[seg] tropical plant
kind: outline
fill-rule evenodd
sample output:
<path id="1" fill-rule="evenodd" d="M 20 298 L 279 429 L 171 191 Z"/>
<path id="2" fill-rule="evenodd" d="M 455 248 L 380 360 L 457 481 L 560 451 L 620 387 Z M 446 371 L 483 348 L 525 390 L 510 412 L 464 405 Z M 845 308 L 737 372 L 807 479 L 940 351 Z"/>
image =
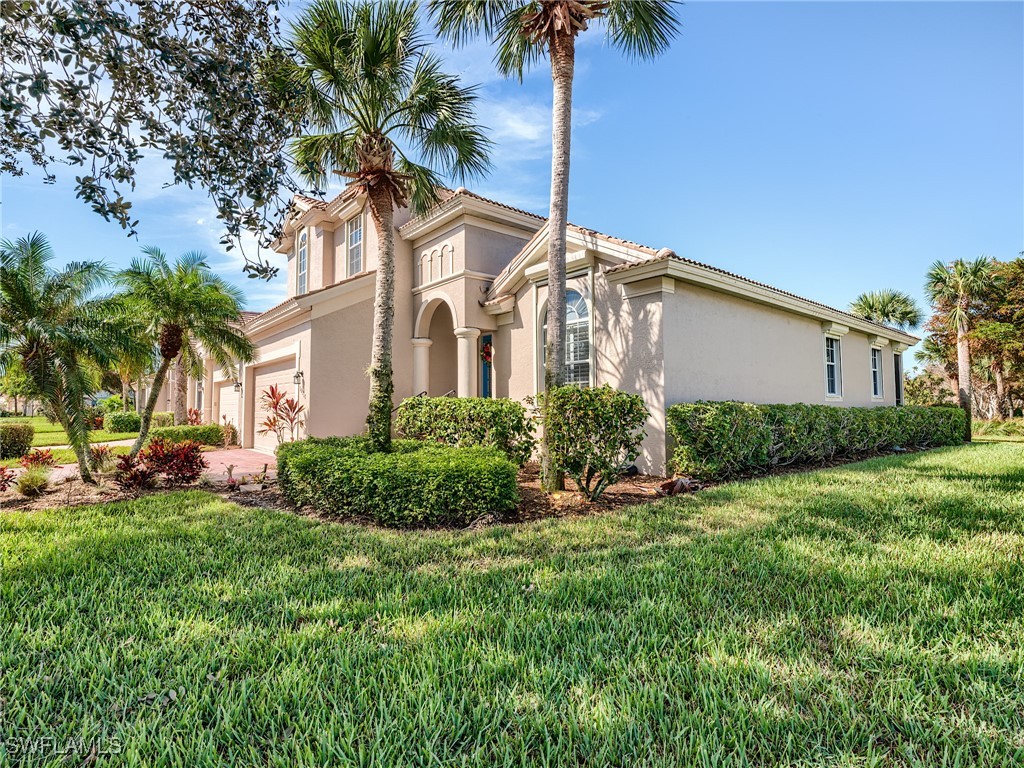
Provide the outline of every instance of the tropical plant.
<path id="1" fill-rule="evenodd" d="M 238 361 L 249 362 L 255 358 L 255 348 L 240 326 L 243 297 L 241 292 L 211 272 L 203 254 L 197 251 L 186 253 L 172 265 L 161 250 L 152 247 L 143 249 L 146 259 L 134 259 L 129 268 L 118 274 L 117 280 L 127 291 L 131 301 L 148 321 L 148 335 L 158 340 L 160 362 L 152 381 L 148 398 L 143 410 L 139 436 L 130 452 L 135 457 L 145 444 L 160 394 L 170 366 L 180 357 L 186 361 L 186 369 L 200 376 L 203 366 L 198 345 L 222 367 L 233 371 Z"/>
<path id="2" fill-rule="evenodd" d="M 849 311 L 853 314 L 874 322 L 905 330 L 910 330 L 919 326 L 924 318 L 913 297 L 904 292 L 892 289 L 884 289 L 862 293 L 850 304 Z"/>
<path id="3" fill-rule="evenodd" d="M 956 333 L 958 388 L 958 404 L 966 413 L 965 442 L 971 442 L 972 392 L 970 350 L 969 338 L 971 305 L 983 296 L 993 275 L 993 260 L 985 256 L 972 260 L 958 259 L 949 265 L 937 260 L 931 267 L 926 277 L 925 291 L 928 298 L 940 314 L 940 321 Z"/>
<path id="4" fill-rule="evenodd" d="M 306 408 L 295 399 L 287 397 L 287 393 L 275 385 L 271 385 L 268 389 L 261 392 L 260 403 L 262 410 L 268 414 L 258 431 L 259 435 L 266 435 L 272 433 L 276 435 L 278 444 L 285 442 L 285 433 L 289 434 L 289 441 L 295 441 L 299 431 L 305 424 L 303 416 Z"/>
<path id="5" fill-rule="evenodd" d="M 13 411 L 17 414 L 19 410 L 19 397 L 22 401 L 21 405 L 23 409 L 33 394 L 31 384 L 23 369 L 19 360 L 15 358 L 0 378 L 0 393 L 12 399 Z"/>
<path id="6" fill-rule="evenodd" d="M 486 36 L 497 48 L 495 63 L 501 75 L 522 79 L 523 73 L 546 55 L 550 62 L 553 84 L 552 156 L 550 213 L 548 223 L 548 295 L 544 385 L 545 392 L 564 383 L 565 345 L 566 248 L 572 99 L 576 36 L 597 21 L 604 21 L 609 42 L 632 59 L 650 59 L 664 52 L 680 28 L 675 1 L 667 0 L 491 0 L 431 0 L 428 7 L 441 35 L 459 46 L 480 35 Z M 554 467 L 546 431 L 541 440 L 542 482 L 548 492 L 561 488 L 562 476 Z"/>
<path id="7" fill-rule="evenodd" d="M 133 338 L 123 333 L 124 307 L 116 300 L 96 295 L 110 274 L 105 265 L 93 262 L 74 262 L 57 271 L 50 267 L 55 254 L 43 234 L 35 233 L 17 240 L 0 242 L 0 375 L 19 363 L 34 394 L 66 432 L 68 441 L 77 458 L 83 480 L 91 482 L 85 400 L 95 389 L 95 371 L 109 366 L 122 351 L 133 346 Z"/>
<path id="8" fill-rule="evenodd" d="M 445 74 L 439 58 L 428 51 L 419 32 L 415 2 L 342 2 L 338 0 L 320 0 L 307 9 L 290 29 L 295 61 L 279 70 L 279 84 L 288 101 L 302 112 L 310 132 L 293 143 L 294 159 L 301 175 L 316 186 L 323 186 L 333 168 L 366 196 L 378 243 L 367 431 L 378 451 L 390 448 L 393 401 L 392 348 L 394 305 L 394 208 L 408 206 L 419 213 L 437 203 L 442 173 L 464 178 L 486 171 L 488 142 L 474 121 L 475 90 L 461 86 L 457 77 Z"/>

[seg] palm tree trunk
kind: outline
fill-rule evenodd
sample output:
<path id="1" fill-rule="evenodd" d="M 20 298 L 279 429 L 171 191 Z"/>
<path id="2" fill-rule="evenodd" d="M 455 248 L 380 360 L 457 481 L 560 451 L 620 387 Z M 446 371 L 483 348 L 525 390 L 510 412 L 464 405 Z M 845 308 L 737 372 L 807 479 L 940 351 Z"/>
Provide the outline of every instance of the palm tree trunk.
<path id="1" fill-rule="evenodd" d="M 969 342 L 965 324 L 959 323 L 957 329 L 958 390 L 958 400 L 960 407 L 965 411 L 966 421 L 964 436 L 964 442 L 972 442 L 972 389 L 970 375 L 970 357 Z"/>
<path id="2" fill-rule="evenodd" d="M 566 239 L 570 160 L 572 93 L 574 73 L 575 39 L 571 33 L 555 31 L 552 35 L 549 48 L 552 69 L 553 89 L 551 193 L 548 229 L 548 292 L 544 387 L 545 392 L 561 385 L 564 381 L 565 349 Z M 564 489 L 564 477 L 554 464 L 545 429 L 541 443 L 542 484 L 544 491 L 551 492 Z M 545 423 L 546 419 L 549 398 L 545 398 Z"/>
<path id="3" fill-rule="evenodd" d="M 126 413 L 129 409 L 129 399 L 130 389 L 128 379 L 121 377 L 121 384 L 122 411 Z"/>
<path id="4" fill-rule="evenodd" d="M 1006 391 L 1005 376 L 1003 372 L 1001 364 L 993 364 L 992 369 L 995 385 L 995 415 L 997 419 L 1004 420 L 1010 418 L 1011 410 Z"/>
<path id="5" fill-rule="evenodd" d="M 133 457 L 137 456 L 146 442 L 152 419 L 153 414 L 156 408 L 158 399 L 172 361 L 168 358 L 161 358 L 161 363 L 153 379 L 145 408 L 142 413 L 139 435 L 130 452 Z"/>
<path id="6" fill-rule="evenodd" d="M 183 357 L 179 357 L 177 361 L 175 371 L 176 371 L 174 401 L 174 424 L 188 424 L 187 405 L 188 373 Z"/>
<path id="7" fill-rule="evenodd" d="M 391 448 L 391 416 L 394 390 L 392 360 L 394 305 L 394 258 L 393 203 L 391 192 L 382 183 L 370 188 L 368 196 L 370 212 L 376 229 L 378 245 L 371 358 L 369 370 L 370 382 L 369 406 L 367 428 L 373 450 L 388 452 Z"/>

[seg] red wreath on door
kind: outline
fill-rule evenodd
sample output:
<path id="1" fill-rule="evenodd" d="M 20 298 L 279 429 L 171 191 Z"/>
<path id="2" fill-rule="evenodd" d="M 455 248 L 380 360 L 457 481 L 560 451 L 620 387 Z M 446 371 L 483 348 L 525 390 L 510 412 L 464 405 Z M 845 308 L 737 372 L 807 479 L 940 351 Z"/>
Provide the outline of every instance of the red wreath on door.
<path id="1" fill-rule="evenodd" d="M 493 349 L 492 344 L 488 342 L 483 345 L 481 349 L 481 358 L 484 362 L 489 364 L 492 362 L 493 354 Z"/>

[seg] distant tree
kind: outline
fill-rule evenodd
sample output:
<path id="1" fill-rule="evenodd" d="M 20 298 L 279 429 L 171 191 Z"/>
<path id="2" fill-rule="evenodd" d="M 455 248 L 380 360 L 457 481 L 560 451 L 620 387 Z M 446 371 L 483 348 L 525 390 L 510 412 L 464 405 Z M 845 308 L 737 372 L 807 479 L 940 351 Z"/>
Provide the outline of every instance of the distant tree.
<path id="1" fill-rule="evenodd" d="M 428 6 L 440 34 L 458 46 L 481 34 L 492 40 L 497 49 L 495 60 L 500 74 L 521 79 L 525 71 L 547 56 L 550 62 L 553 85 L 552 157 L 551 192 L 548 226 L 548 275 L 544 386 L 545 391 L 564 384 L 566 304 L 566 250 L 572 101 L 576 37 L 594 22 L 604 22 L 609 42 L 632 59 L 651 59 L 666 51 L 679 29 L 678 3 L 666 0 L 455 0 L 430 0 Z M 547 492 L 560 489 L 563 475 L 552 466 L 546 436 L 541 434 L 542 481 Z"/>
<path id="2" fill-rule="evenodd" d="M 55 254 L 43 235 L 36 233 L 17 240 L 0 242 L 0 375 L 20 364 L 32 392 L 66 432 L 68 441 L 77 456 L 82 479 L 90 483 L 88 428 L 85 417 L 85 398 L 95 390 L 96 372 L 110 365 L 121 351 L 133 342 L 123 334 L 123 307 L 115 300 L 97 295 L 110 274 L 105 265 L 93 262 L 74 262 L 58 271 L 50 266 Z"/>
<path id="3" fill-rule="evenodd" d="M 849 310 L 853 314 L 875 322 L 904 330 L 914 329 L 922 323 L 923 315 L 913 298 L 907 293 L 891 289 L 861 293 L 850 305 Z"/>
<path id="4" fill-rule="evenodd" d="M 14 413 L 23 413 L 27 400 L 34 395 L 30 381 L 26 375 L 19 358 L 14 358 L 5 372 L 0 378 L 0 393 L 12 399 Z M 23 407 L 19 410 L 19 398 Z"/>
<path id="5" fill-rule="evenodd" d="M 230 248 L 243 228 L 267 231 L 265 240 L 274 240 L 281 211 L 287 206 L 279 188 L 294 188 L 283 149 L 295 130 L 295 120 L 276 100 L 263 73 L 283 55 L 277 35 L 277 0 L 219 0 L 208 2 L 179 2 L 175 0 L 34 0 L 30 2 L 0 2 L 0 173 L 23 175 L 29 165 L 41 168 L 46 181 L 54 182 L 53 165 L 66 164 L 81 170 L 75 181 L 77 195 L 97 213 L 134 234 L 136 224 L 130 202 L 140 161 L 146 155 L 170 160 L 173 184 L 205 187 L 226 225 L 225 244 Z M 277 271 L 264 260 L 246 255 L 249 276 L 271 277 Z"/>
<path id="6" fill-rule="evenodd" d="M 202 252 L 186 253 L 172 265 L 165 254 L 157 248 L 144 248 L 146 258 L 133 260 L 130 267 L 117 275 L 117 282 L 124 287 L 131 305 L 149 322 L 145 340 L 156 338 L 159 352 L 159 362 L 142 415 L 139 437 L 130 452 L 135 457 L 145 444 L 160 393 L 171 365 L 181 358 L 186 371 L 201 372 L 202 364 L 198 344 L 222 367 L 232 371 L 238 362 L 249 362 L 255 358 L 255 347 L 240 327 L 243 298 L 241 292 L 211 272 Z"/>
<path id="7" fill-rule="evenodd" d="M 967 261 L 960 259 L 948 264 L 936 261 L 927 274 L 925 290 L 930 302 L 936 307 L 938 322 L 956 333 L 958 392 L 958 402 L 966 415 L 965 441 L 971 441 L 972 397 L 970 340 L 968 335 L 971 329 L 971 310 L 973 305 L 984 296 L 993 277 L 994 263 L 990 258 L 983 257 Z"/>
<path id="8" fill-rule="evenodd" d="M 440 59 L 428 51 L 419 33 L 415 2 L 342 2 L 338 0 L 320 0 L 308 8 L 291 29 L 294 62 L 280 70 L 280 83 L 291 103 L 299 105 L 311 132 L 294 142 L 295 161 L 302 176 L 318 187 L 323 184 L 333 168 L 365 192 L 378 243 L 367 431 L 376 450 L 390 450 L 393 385 L 392 348 L 394 305 L 394 208 L 408 206 L 420 213 L 437 203 L 442 173 L 462 178 L 482 173 L 488 166 L 488 142 L 474 120 L 475 92 L 444 72 Z"/>
<path id="9" fill-rule="evenodd" d="M 927 369 L 907 378 L 904 387 L 904 401 L 906 405 L 917 406 L 950 405 L 955 404 L 955 394 L 947 385 L 946 378 L 933 370 Z"/>

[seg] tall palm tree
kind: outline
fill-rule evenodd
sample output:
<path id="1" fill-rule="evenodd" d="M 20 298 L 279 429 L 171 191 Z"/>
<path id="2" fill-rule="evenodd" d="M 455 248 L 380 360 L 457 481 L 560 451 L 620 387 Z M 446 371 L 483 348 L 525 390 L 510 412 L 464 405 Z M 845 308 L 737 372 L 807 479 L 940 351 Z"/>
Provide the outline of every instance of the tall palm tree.
<path id="1" fill-rule="evenodd" d="M 76 455 L 83 481 L 92 482 L 89 464 L 89 440 L 84 408 L 84 399 L 96 389 L 95 370 L 110 366 L 123 348 L 132 346 L 132 341 L 122 332 L 123 308 L 117 300 L 97 295 L 111 274 L 106 266 L 95 262 L 73 262 L 59 271 L 49 267 L 55 253 L 41 232 L 17 240 L 0 242 L 0 374 L 20 365 L 35 395 L 48 407 L 66 433 L 68 441 Z"/>
<path id="2" fill-rule="evenodd" d="M 929 300 L 943 316 L 944 323 L 956 333 L 958 388 L 958 402 L 966 415 L 965 442 L 971 442 L 972 398 L 971 368 L 969 336 L 971 317 L 970 313 L 971 305 L 984 295 L 993 277 L 995 265 L 992 259 L 984 257 L 972 260 L 959 259 L 948 265 L 936 260 L 927 274 L 925 291 Z"/>
<path id="3" fill-rule="evenodd" d="M 884 289 L 862 293 L 850 304 L 849 311 L 853 314 L 875 322 L 906 330 L 910 330 L 919 326 L 924 318 L 913 297 L 904 292 L 892 289 Z"/>
<path id="4" fill-rule="evenodd" d="M 522 79 L 523 73 L 546 55 L 550 62 L 553 84 L 552 151 L 551 189 L 548 228 L 548 295 L 547 299 L 544 391 L 564 383 L 565 353 L 566 248 L 572 99 L 576 36 L 595 21 L 604 21 L 609 41 L 632 59 L 651 59 L 666 50 L 679 27 L 675 0 L 430 0 L 429 8 L 440 34 L 458 46 L 481 34 L 497 45 L 496 64 L 501 75 Z M 552 466 L 546 436 L 542 435 L 542 481 L 546 490 L 553 491 L 561 487 L 562 477 Z"/>
<path id="5" fill-rule="evenodd" d="M 150 247 L 142 249 L 146 259 L 133 259 L 130 267 L 117 275 L 117 282 L 126 289 L 128 301 L 148 320 L 148 337 L 157 340 L 160 360 L 141 419 L 140 435 L 130 451 L 136 456 L 145 443 L 160 393 L 171 365 L 181 357 L 187 370 L 197 372 L 202 368 L 198 345 L 221 366 L 231 370 L 237 362 L 249 362 L 255 359 L 255 347 L 241 328 L 241 310 L 244 300 L 241 292 L 211 272 L 203 252 L 187 252 L 172 265 L 161 249 Z"/>
<path id="6" fill-rule="evenodd" d="M 393 385 L 392 366 L 392 340 L 394 308 L 394 208 L 410 206 L 417 214 L 437 204 L 442 172 L 464 179 L 487 171 L 489 142 L 474 121 L 475 89 L 460 86 L 458 78 L 444 73 L 439 58 L 428 52 L 419 33 L 415 2 L 343 2 L 339 0 L 320 0 L 307 9 L 291 29 L 292 61 L 279 72 L 282 89 L 303 114 L 312 133 L 297 139 L 293 147 L 295 163 L 305 179 L 319 188 L 324 186 L 331 168 L 365 192 L 378 243 L 367 433 L 376 450 L 390 450 Z"/>

